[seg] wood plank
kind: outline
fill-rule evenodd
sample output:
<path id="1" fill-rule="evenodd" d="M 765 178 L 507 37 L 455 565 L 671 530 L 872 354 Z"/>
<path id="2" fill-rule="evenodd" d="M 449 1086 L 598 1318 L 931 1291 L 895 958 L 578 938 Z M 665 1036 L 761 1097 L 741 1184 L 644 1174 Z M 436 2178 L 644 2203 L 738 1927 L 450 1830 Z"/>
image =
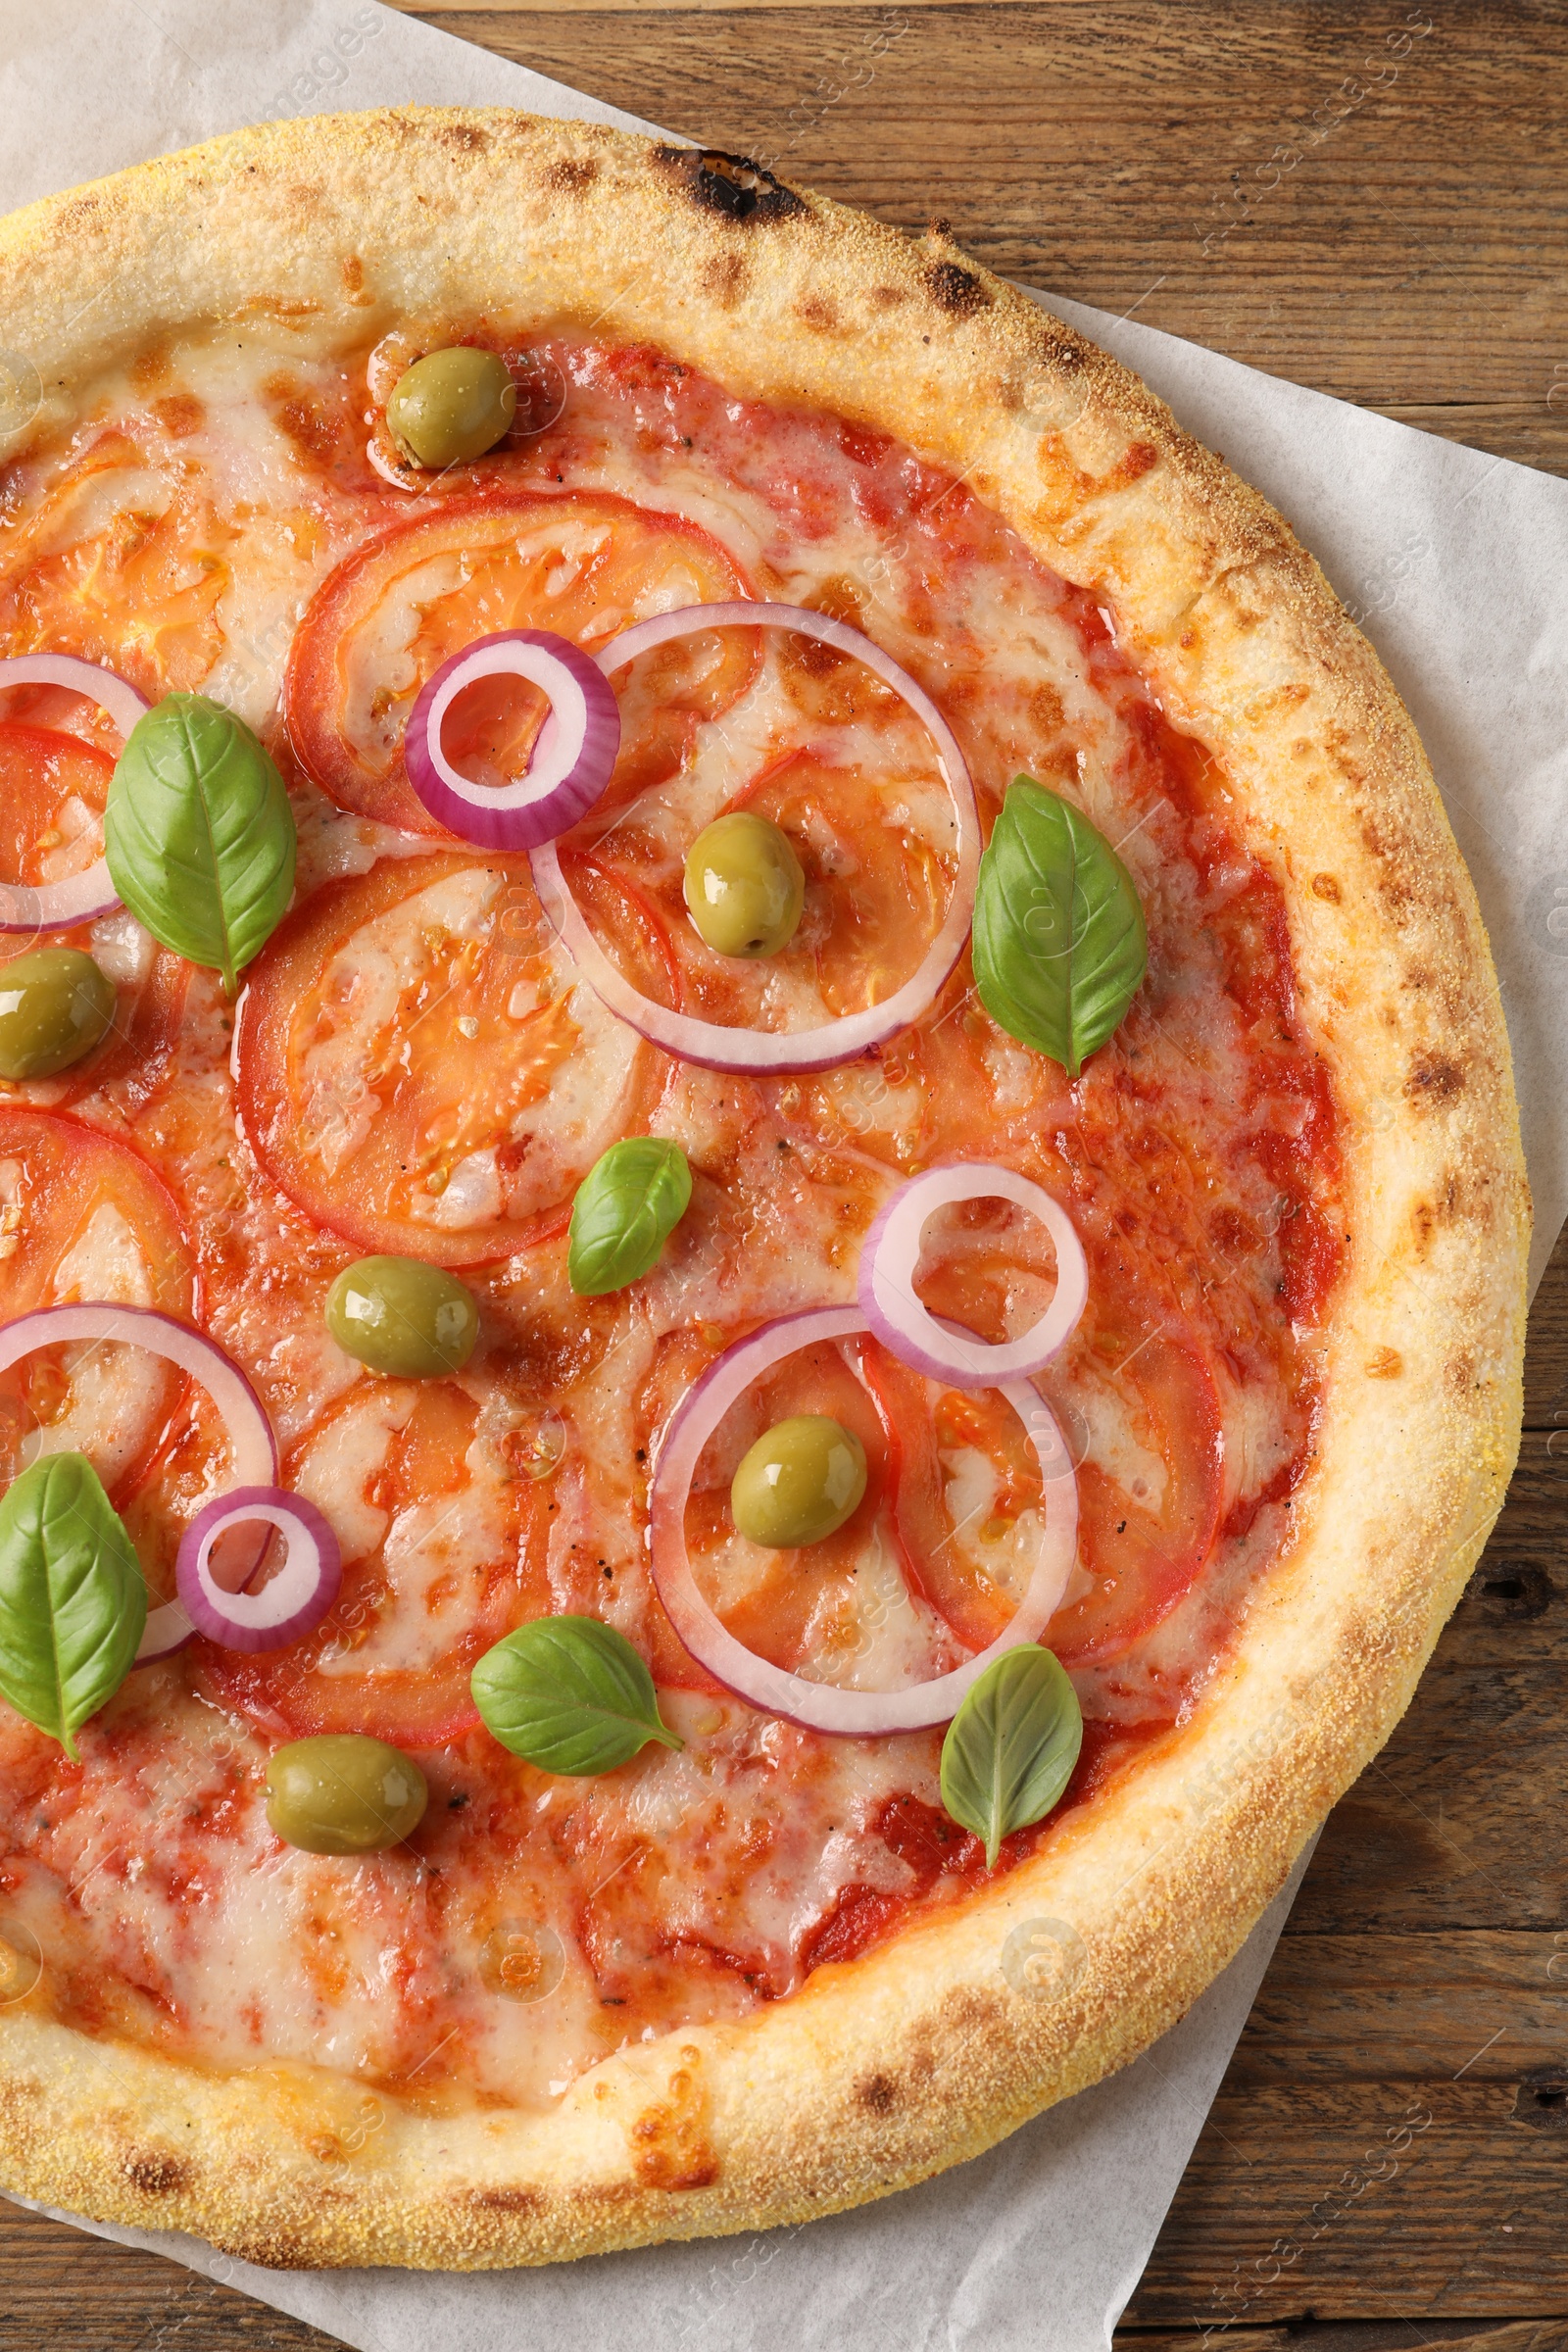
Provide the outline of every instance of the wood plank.
<path id="1" fill-rule="evenodd" d="M 1283 1937 L 1226 2075 L 1226 2087 L 1234 2093 L 1263 2085 L 1380 2082 L 1388 2085 L 1450 2079 L 1508 2084 L 1516 2092 L 1528 2074 L 1557 2070 L 1568 2057 L 1568 1933 L 1558 1929 L 1523 1934 L 1484 1930 L 1446 1933 L 1295 1934 Z"/>
<path id="2" fill-rule="evenodd" d="M 1517 1930 L 1556 1928 L 1568 1916 L 1568 1852 L 1560 1832 L 1568 1797 L 1568 1738 L 1564 1734 L 1561 1666 L 1551 1661 L 1476 1666 L 1450 1662 L 1439 1651 L 1424 1675 L 1415 1700 L 1390 1741 L 1332 1814 L 1292 1915 L 1292 1933 L 1490 1926 Z"/>
<path id="3" fill-rule="evenodd" d="M 115 2245 L 0 2201 L 0 2352 L 329 2352 L 339 2341 L 228 2287 L 217 2284 L 160 2257 Z"/>
<path id="4" fill-rule="evenodd" d="M 1556 1661 L 1559 1671 L 1568 1666 L 1568 1557 L 1562 1534 L 1568 1522 L 1568 1431 L 1550 1433 L 1527 1432 L 1507 1500 L 1483 1558 L 1441 1641 L 1436 1657 L 1446 1666 L 1498 1667 L 1534 1661 Z"/>
<path id="5" fill-rule="evenodd" d="M 1542 2109 L 1510 2083 L 1440 2079 L 1421 2082 L 1222 2087 L 1128 2316 L 1172 2326 L 1273 2322 L 1327 2316 L 1386 2321 L 1412 2311 L 1431 2318 L 1568 2316 L 1568 2236 L 1562 2226 L 1568 2180 L 1568 2108 Z"/>
<path id="6" fill-rule="evenodd" d="M 1125 2325 L 1114 2333 L 1115 2352 L 1212 2352 L 1222 2343 L 1226 2352 L 1422 2352 L 1422 2347 L 1441 2347 L 1443 2352 L 1563 2352 L 1564 2331 L 1555 2320 L 1495 2321 L 1492 2319 L 1448 2321 L 1424 2320 L 1420 2323 L 1400 2320 L 1362 2322 L 1300 2322 L 1278 2328 L 1227 2327 L 1222 2334 L 1205 2329 Z"/>
<path id="7" fill-rule="evenodd" d="M 1568 1453 L 1568 1234 L 1566 1230 L 1558 1239 L 1551 1260 L 1532 1304 L 1525 1370 L 1525 1420 L 1528 1428 L 1558 1432 L 1556 1454 Z"/>

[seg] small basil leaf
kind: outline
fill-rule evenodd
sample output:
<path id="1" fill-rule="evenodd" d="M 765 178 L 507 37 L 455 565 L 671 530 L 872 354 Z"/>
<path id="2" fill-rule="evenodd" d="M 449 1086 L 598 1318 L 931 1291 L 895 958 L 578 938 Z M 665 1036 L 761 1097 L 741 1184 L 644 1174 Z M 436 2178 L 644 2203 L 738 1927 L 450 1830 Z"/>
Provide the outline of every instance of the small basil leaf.
<path id="1" fill-rule="evenodd" d="M 632 1758 L 651 1739 L 677 1749 L 684 1743 L 661 1723 L 653 1679 L 640 1654 L 620 1634 L 596 1619 L 575 1616 L 539 1618 L 517 1629 L 489 1650 L 473 1668 L 469 1686 L 485 1725 L 504 1746 L 543 1770 L 573 1777 L 606 1773 Z"/>
<path id="2" fill-rule="evenodd" d="M 133 1661 L 147 1616 L 146 1588 L 134 1547 L 90 1463 L 78 1452 L 63 1452 L 42 1457 L 17 1478 L 0 1500 L 0 1690 L 9 1704 L 77 1757 L 74 1734 L 121 1686 Z"/>
<path id="3" fill-rule="evenodd" d="M 103 835 L 111 878 L 122 900 L 160 942 L 187 959 L 221 973 L 226 993 L 233 995 L 238 972 L 259 953 L 285 911 L 293 889 L 297 832 L 279 770 L 237 715 L 200 694 L 166 697 L 136 723 L 116 765 L 107 803 Z"/>
<path id="4" fill-rule="evenodd" d="M 1013 1831 L 1041 1819 L 1062 1795 L 1080 1753 L 1083 1726 L 1075 1689 L 1054 1653 L 1035 1644 L 1020 1644 L 994 1662 L 968 1691 L 944 1740 L 940 1777 L 942 1802 L 952 1817 L 986 1841 L 987 1865 L 994 1869 L 1001 1840 Z"/>
<path id="5" fill-rule="evenodd" d="M 1072 1078 L 1120 1024 L 1147 970 L 1147 929 L 1135 885 L 1113 848 L 1071 804 L 1023 776 L 1011 783 L 980 864 L 973 923 L 973 965 L 980 999 L 994 1019 L 1015 1039 L 1058 1062 Z"/>
<path id="6" fill-rule="evenodd" d="M 618 1142 L 603 1154 L 576 1191 L 570 1222 L 568 1275 L 572 1290 L 579 1296 L 599 1296 L 618 1290 L 647 1274 L 659 1260 L 664 1244 L 689 1205 L 692 1190 L 691 1171 L 679 1145 L 656 1137 L 631 1137 Z"/>

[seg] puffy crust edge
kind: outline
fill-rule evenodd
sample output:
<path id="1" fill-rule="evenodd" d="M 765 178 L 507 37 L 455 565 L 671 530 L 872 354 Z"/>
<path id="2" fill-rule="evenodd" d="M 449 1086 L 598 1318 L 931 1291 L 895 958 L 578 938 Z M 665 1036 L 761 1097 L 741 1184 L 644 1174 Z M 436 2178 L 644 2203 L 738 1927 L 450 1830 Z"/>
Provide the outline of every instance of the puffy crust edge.
<path id="1" fill-rule="evenodd" d="M 996 1887 L 736 2026 L 698 2029 L 597 2066 L 549 2116 L 368 2114 L 339 2079 L 282 2066 L 223 2079 L 62 2028 L 39 1991 L 0 2015 L 0 2173 L 16 2191 L 122 2224 L 184 2229 L 261 2264 L 496 2267 L 802 2220 L 887 2193 L 983 2150 L 1031 2115 L 1125 2063 L 1177 2018 L 1234 1954 L 1309 1835 L 1394 1727 L 1498 1510 L 1518 1445 L 1528 1205 L 1503 1015 L 1478 909 L 1412 724 L 1376 659 L 1286 525 L 1121 367 L 931 232 L 923 241 L 698 152 L 510 113 L 412 109 L 250 130 L 34 206 L 0 225 L 4 339 L 38 365 L 48 416 L 76 379 L 165 325 L 265 310 L 328 344 L 420 314 L 613 323 L 751 393 L 822 406 L 894 434 L 965 477 L 1050 565 L 1097 594 L 1168 711 L 1222 759 L 1254 844 L 1286 888 L 1302 1005 L 1347 1115 L 1348 1261 L 1328 1328 L 1324 1421 L 1295 1529 L 1196 1713 Z M 1074 1965 L 1043 1998 L 1001 1957 L 1008 1935 L 1033 1921 L 1067 1923 Z"/>

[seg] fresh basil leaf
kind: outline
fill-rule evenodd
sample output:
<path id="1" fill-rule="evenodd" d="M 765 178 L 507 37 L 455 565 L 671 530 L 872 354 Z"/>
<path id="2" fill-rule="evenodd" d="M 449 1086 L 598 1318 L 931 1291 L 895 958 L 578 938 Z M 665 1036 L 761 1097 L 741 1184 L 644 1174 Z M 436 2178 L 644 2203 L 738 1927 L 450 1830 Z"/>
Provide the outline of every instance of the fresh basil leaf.
<path id="1" fill-rule="evenodd" d="M 599 1296 L 618 1290 L 647 1274 L 659 1260 L 663 1245 L 691 1202 L 692 1179 L 685 1155 L 678 1144 L 656 1137 L 628 1137 L 604 1153 L 576 1191 L 570 1223 L 567 1278 L 577 1296 Z"/>
<path id="2" fill-rule="evenodd" d="M 530 1621 L 490 1649 L 473 1668 L 469 1685 L 483 1721 L 500 1743 L 541 1769 L 562 1775 L 588 1776 L 608 1772 L 630 1759 L 651 1740 L 678 1749 L 684 1743 L 661 1723 L 653 1679 L 639 1652 L 620 1634 L 594 1618 L 559 1615 Z"/>
<path id="3" fill-rule="evenodd" d="M 1023 1044 L 1058 1062 L 1072 1077 L 1117 1028 L 1146 975 L 1148 932 L 1136 889 L 1116 852 L 1073 805 L 1023 776 L 1011 783 L 980 864 L 972 935 L 973 966 L 981 1002 L 999 1025 Z"/>
<path id="4" fill-rule="evenodd" d="M 1078 1758 L 1084 1729 L 1074 1687 L 1054 1653 L 1036 1644 L 1020 1644 L 994 1662 L 970 1689 L 944 1739 L 940 1775 L 942 1802 L 951 1816 L 985 1841 L 988 1867 L 994 1868 L 1002 1839 L 1013 1831 L 1041 1819 L 1062 1795 Z"/>
<path id="5" fill-rule="evenodd" d="M 282 917 L 293 890 L 297 835 L 286 791 L 276 767 L 255 736 L 234 713 L 200 694 L 166 697 L 136 723 L 119 759 L 109 790 L 104 826 L 105 849 L 112 881 L 122 900 L 159 941 L 188 960 L 220 972 L 231 997 L 239 971 L 253 959 Z"/>
<path id="6" fill-rule="evenodd" d="M 75 1761 L 74 1730 L 105 1703 L 123 1681 L 133 1662 L 147 1617 L 146 1588 L 134 1547 L 90 1463 L 80 1452 L 62 1452 L 42 1457 L 18 1477 L 0 1500 L 0 1691 L 11 1706 L 57 1740 Z"/>

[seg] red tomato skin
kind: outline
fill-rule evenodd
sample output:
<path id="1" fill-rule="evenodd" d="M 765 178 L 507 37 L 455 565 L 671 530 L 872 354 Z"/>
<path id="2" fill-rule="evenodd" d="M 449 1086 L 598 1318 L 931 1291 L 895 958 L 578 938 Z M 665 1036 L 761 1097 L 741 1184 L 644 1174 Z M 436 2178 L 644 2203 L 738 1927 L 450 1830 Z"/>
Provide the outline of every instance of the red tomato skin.
<path id="1" fill-rule="evenodd" d="M 414 859 L 384 861 L 368 874 L 329 881 L 283 921 L 252 967 L 237 1009 L 234 1052 L 237 1125 L 270 1179 L 315 1226 L 336 1234 L 364 1250 L 415 1254 L 456 1269 L 490 1264 L 557 1239 L 566 1230 L 574 1185 L 532 1217 L 500 1219 L 482 1232 L 447 1234 L 378 1207 L 351 1178 L 337 1189 L 306 1168 L 298 1147 L 298 1110 L 289 1080 L 292 1029 L 310 983 L 324 971 L 335 946 L 358 926 L 444 875 L 479 865 L 513 874 L 513 887 L 536 906 L 526 860 L 482 857 L 464 849 Z M 650 1110 L 669 1078 L 671 1065 L 655 1048 L 639 1046 L 634 1070 L 629 1131 L 635 1132 L 639 1109 Z"/>
<path id="2" fill-rule="evenodd" d="M 318 589 L 294 636 L 285 672 L 282 705 L 287 739 L 302 767 L 339 806 L 411 833 L 446 842 L 452 838 L 424 808 L 409 783 L 401 753 L 378 774 L 365 765 L 347 745 L 337 723 L 341 703 L 340 648 L 373 608 L 375 591 L 392 559 L 416 539 L 427 543 L 424 554 L 469 549 L 486 528 L 501 530 L 512 520 L 590 508 L 702 554 L 720 593 L 707 602 L 748 598 L 753 593 L 734 564 L 707 532 L 682 517 L 644 510 L 613 494 L 493 489 L 474 496 L 453 499 L 388 528 L 346 559 Z M 527 615 L 526 625 L 547 625 L 544 615 Z"/>

